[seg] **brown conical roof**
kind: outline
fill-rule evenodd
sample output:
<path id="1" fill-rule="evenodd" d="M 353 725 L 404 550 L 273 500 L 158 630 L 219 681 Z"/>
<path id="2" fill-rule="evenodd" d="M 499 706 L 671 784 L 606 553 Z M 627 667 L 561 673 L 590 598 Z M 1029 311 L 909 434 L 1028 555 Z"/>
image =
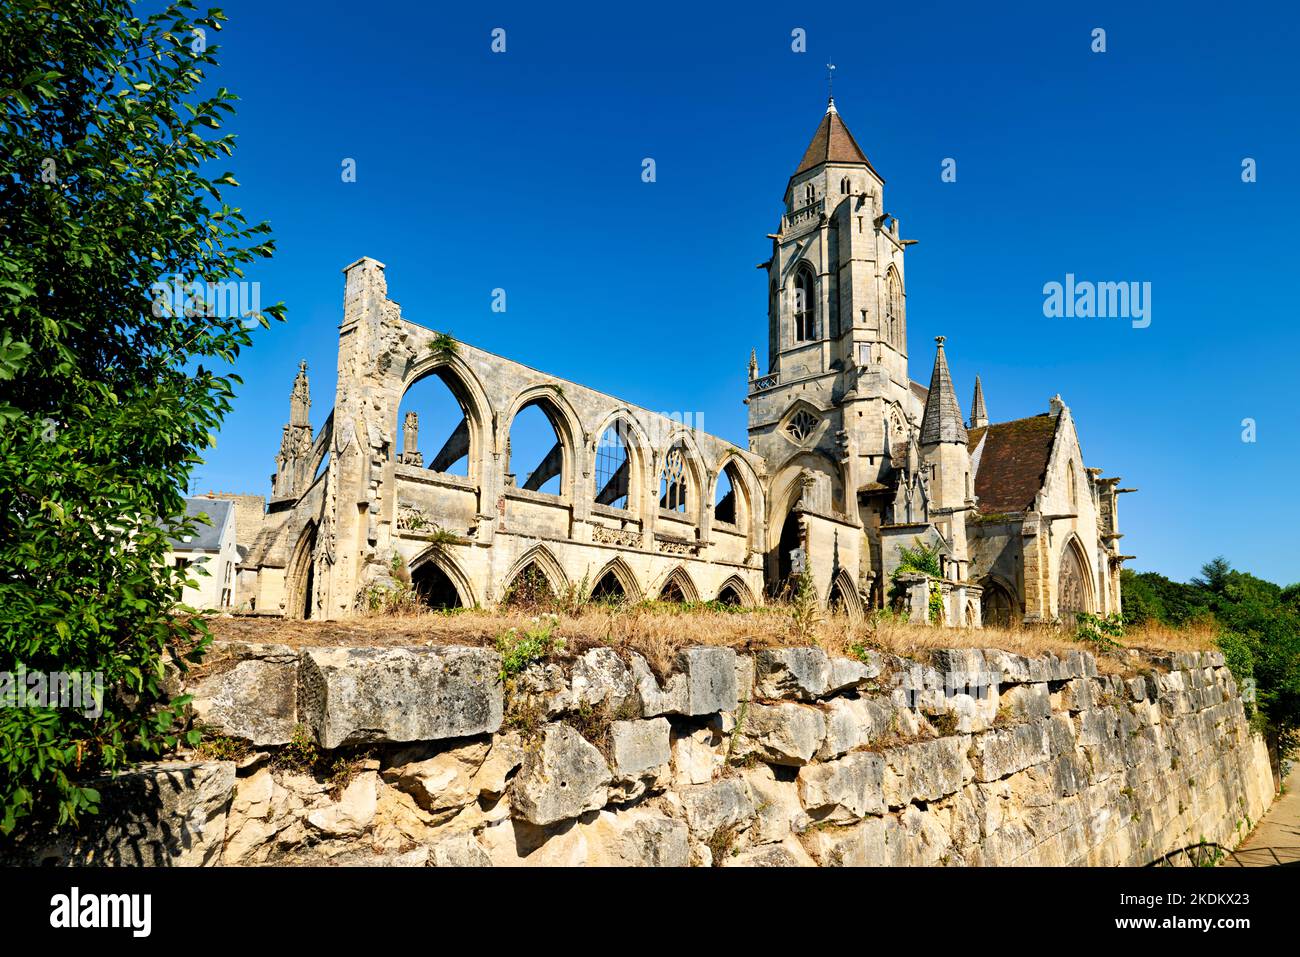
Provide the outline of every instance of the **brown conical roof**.
<path id="1" fill-rule="evenodd" d="M 797 176 L 821 164 L 832 163 L 865 165 L 875 174 L 875 170 L 839 115 L 831 99 L 827 111 L 812 138 L 799 165 L 793 175 Z"/>
<path id="2" fill-rule="evenodd" d="M 922 421 L 920 439 L 922 446 L 946 442 L 967 444 L 968 437 L 947 364 L 943 344 L 945 338 L 939 335 L 936 339 L 937 349 L 935 363 Z"/>

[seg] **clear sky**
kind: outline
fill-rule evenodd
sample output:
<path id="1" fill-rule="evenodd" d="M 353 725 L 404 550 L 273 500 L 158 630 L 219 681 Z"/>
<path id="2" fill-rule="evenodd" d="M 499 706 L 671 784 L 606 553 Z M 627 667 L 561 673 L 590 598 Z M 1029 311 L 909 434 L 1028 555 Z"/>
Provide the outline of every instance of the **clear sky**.
<path id="1" fill-rule="evenodd" d="M 1300 14 L 1285 5 L 1133 4 L 699 4 L 503 5 L 325 2 L 307 5 L 229 0 L 217 82 L 240 95 L 234 202 L 273 225 L 280 252 L 256 273 L 263 303 L 285 300 L 289 321 L 257 336 L 237 367 L 246 384 L 192 488 L 267 493 L 297 361 L 309 361 L 317 428 L 332 406 L 343 267 L 365 254 L 386 263 L 390 295 L 411 321 L 655 410 L 701 417 L 705 430 L 744 443 L 746 364 L 752 347 L 765 364 L 767 235 L 778 227 L 783 190 L 825 109 L 827 62 L 834 62 L 836 106 L 885 182 L 885 201 L 912 245 L 906 265 L 911 376 L 926 383 L 941 333 L 965 415 L 978 372 L 993 421 L 1039 413 L 1058 391 L 1077 417 L 1086 462 L 1141 492 L 1121 498 L 1122 545 L 1134 568 L 1186 579 L 1215 554 L 1275 582 L 1300 581 L 1295 495 L 1300 489 L 1296 303 Z M 1070 273 L 1080 280 L 1151 283 L 1151 325 L 1136 329 L 1127 318 L 1045 318 L 1043 286 Z M 506 30 L 506 53 L 491 52 L 491 31 Z M 492 312 L 493 289 L 505 289 L 507 312 Z M 1091 52 L 1096 27 L 1106 29 L 1106 53 Z M 1257 182 L 1242 182 L 1243 159 L 1256 161 Z M 342 162 L 356 160 L 356 183 L 342 182 Z M 642 182 L 644 158 L 655 159 L 657 181 Z M 806 30 L 806 53 L 792 51 L 794 29 Z M 956 182 L 940 178 L 946 158 L 956 160 Z M 1242 441 L 1245 418 L 1255 420 L 1256 442 Z"/>

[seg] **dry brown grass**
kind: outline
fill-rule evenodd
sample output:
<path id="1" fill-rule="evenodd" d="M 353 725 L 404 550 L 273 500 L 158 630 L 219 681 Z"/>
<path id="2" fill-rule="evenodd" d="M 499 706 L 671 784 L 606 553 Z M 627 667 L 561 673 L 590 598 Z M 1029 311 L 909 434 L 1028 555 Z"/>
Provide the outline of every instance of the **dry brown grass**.
<path id="1" fill-rule="evenodd" d="M 612 607 L 594 603 L 560 614 L 555 634 L 566 641 L 566 654 L 579 654 L 592 647 L 611 647 L 623 654 L 638 651 L 661 676 L 670 672 L 678 650 L 695 645 L 724 645 L 744 652 L 763 647 L 803 644 L 795 639 L 789 609 L 782 605 L 736 611 L 655 603 Z M 252 617 L 218 618 L 213 624 L 213 633 L 219 639 L 285 643 L 292 646 L 492 645 L 498 636 L 512 628 L 525 631 L 536 626 L 539 610 L 500 609 L 491 611 L 425 612 L 402 616 L 359 617 L 335 622 L 307 621 Z M 995 648 L 1028 656 L 1088 649 L 1066 629 L 1051 626 L 1006 628 L 954 629 L 913 625 L 880 615 L 855 624 L 844 615 L 824 615 L 814 626 L 815 643 L 832 655 L 848 655 L 862 646 L 907 657 L 925 657 L 930 650 L 944 648 Z M 1155 627 L 1130 630 L 1120 642 L 1127 648 L 1155 651 L 1207 650 L 1213 647 L 1214 630 L 1202 625 L 1179 630 Z M 1123 655 L 1098 655 L 1099 668 L 1107 672 L 1127 671 L 1134 663 Z"/>

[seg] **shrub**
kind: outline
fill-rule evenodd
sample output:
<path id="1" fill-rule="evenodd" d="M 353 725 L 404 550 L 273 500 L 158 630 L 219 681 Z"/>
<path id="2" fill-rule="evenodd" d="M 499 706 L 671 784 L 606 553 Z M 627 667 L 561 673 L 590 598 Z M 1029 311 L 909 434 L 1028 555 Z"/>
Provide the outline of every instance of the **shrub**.
<path id="1" fill-rule="evenodd" d="M 170 535 L 193 534 L 182 500 L 193 469 L 229 409 L 238 376 L 219 372 L 252 343 L 251 329 L 284 317 L 279 303 L 260 312 L 218 308 L 207 284 L 243 282 L 243 267 L 273 253 L 267 225 L 249 226 L 242 212 L 225 204 L 234 176 L 208 171 L 235 150 L 233 134 L 219 132 L 235 98 L 225 87 L 200 98 L 206 70 L 217 63 L 213 38 L 226 18 L 218 9 L 194 16 L 190 3 L 175 3 L 141 21 L 126 0 L 69 6 L 28 0 L 0 0 L 0 89 L 0 488 L 0 671 L 87 672 L 103 676 L 102 713 L 43 706 L 0 709 L 0 832 L 73 823 L 97 807 L 98 793 L 76 782 L 176 746 L 185 698 L 170 698 L 163 681 L 166 664 L 182 668 L 199 659 L 210 638 L 202 618 L 174 614 L 186 573 L 166 564 Z"/>

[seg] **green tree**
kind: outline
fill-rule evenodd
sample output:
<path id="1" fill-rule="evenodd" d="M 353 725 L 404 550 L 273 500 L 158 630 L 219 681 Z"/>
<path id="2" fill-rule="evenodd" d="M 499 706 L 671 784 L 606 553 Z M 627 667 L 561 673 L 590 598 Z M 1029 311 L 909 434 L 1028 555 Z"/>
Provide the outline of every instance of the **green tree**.
<path id="1" fill-rule="evenodd" d="M 1219 644 L 1238 680 L 1254 680 L 1256 706 L 1280 751 L 1285 752 L 1300 742 L 1300 613 L 1287 599 L 1284 590 L 1279 586 L 1250 574 L 1233 570 L 1225 560 L 1217 559 L 1205 566 L 1199 579 L 1211 593 L 1211 607 L 1220 629 Z"/>
<path id="2" fill-rule="evenodd" d="M 180 2 L 142 20 L 121 0 L 68 4 L 23 0 L 0 0 L 0 378 L 0 671 L 73 671 L 102 673 L 105 691 L 101 714 L 51 707 L 0 708 L 0 832 L 37 822 L 63 824 L 95 809 L 99 795 L 77 781 L 173 746 L 184 699 L 170 700 L 163 682 L 165 664 L 196 660 L 209 637 L 203 620 L 171 613 L 181 594 L 182 573 L 164 566 L 168 534 L 183 533 L 183 496 L 191 471 L 228 410 L 237 376 L 222 372 L 251 342 L 251 328 L 284 317 L 280 303 L 250 318 L 213 301 L 207 286 L 179 299 L 159 294 L 158 282 L 239 283 L 245 265 L 272 254 L 267 224 L 252 225 L 222 197 L 237 181 L 212 167 L 234 152 L 233 136 L 220 130 L 235 97 L 224 88 L 201 92 L 224 14 Z"/>

